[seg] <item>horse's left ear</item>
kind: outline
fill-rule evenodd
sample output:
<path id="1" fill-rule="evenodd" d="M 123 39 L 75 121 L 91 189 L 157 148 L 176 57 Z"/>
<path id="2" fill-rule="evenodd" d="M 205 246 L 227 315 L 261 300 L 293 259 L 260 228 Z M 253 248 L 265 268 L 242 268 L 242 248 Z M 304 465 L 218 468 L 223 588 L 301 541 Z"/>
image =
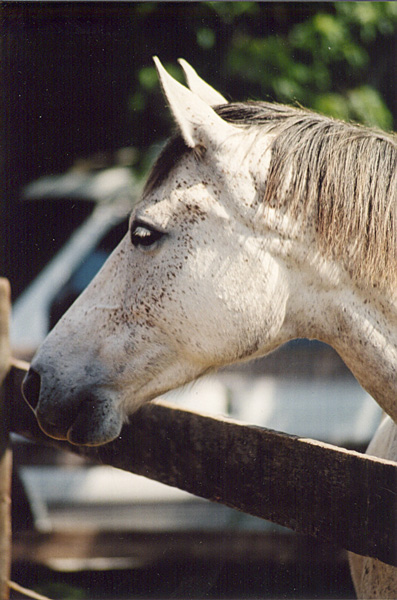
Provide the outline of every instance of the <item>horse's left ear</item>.
<path id="1" fill-rule="evenodd" d="M 207 147 L 211 145 L 220 145 L 231 135 L 236 132 L 236 128 L 222 119 L 212 108 L 197 95 L 182 85 L 169 75 L 162 65 L 158 58 L 154 56 L 154 60 L 163 90 L 182 135 L 187 145 L 192 148 L 199 146 Z"/>
<path id="2" fill-rule="evenodd" d="M 228 101 L 218 92 L 211 86 L 202 79 L 186 60 L 180 58 L 178 61 L 184 72 L 189 89 L 196 94 L 206 103 L 211 106 L 214 106 L 228 103 Z"/>

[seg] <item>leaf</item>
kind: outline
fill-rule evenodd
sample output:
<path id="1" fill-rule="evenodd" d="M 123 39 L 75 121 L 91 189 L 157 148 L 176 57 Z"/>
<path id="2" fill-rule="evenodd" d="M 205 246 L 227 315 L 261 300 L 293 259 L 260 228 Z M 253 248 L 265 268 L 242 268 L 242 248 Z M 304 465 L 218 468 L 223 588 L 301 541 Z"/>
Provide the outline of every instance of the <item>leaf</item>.
<path id="1" fill-rule="evenodd" d="M 368 126 L 376 126 L 389 131 L 393 125 L 393 120 L 392 116 L 379 92 L 374 88 L 368 85 L 363 85 L 348 92 L 347 97 L 351 108 L 351 112 L 356 119 Z"/>

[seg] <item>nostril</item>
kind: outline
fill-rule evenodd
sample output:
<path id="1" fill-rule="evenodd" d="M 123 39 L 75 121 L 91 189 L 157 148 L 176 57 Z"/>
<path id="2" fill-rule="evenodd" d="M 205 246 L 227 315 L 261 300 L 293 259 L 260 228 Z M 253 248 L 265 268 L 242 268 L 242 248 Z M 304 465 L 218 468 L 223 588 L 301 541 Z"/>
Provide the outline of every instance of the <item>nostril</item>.
<path id="1" fill-rule="evenodd" d="M 25 399 L 34 411 L 37 406 L 39 400 L 41 380 L 40 381 L 40 376 L 34 369 L 30 368 L 22 383 L 22 389 Z"/>

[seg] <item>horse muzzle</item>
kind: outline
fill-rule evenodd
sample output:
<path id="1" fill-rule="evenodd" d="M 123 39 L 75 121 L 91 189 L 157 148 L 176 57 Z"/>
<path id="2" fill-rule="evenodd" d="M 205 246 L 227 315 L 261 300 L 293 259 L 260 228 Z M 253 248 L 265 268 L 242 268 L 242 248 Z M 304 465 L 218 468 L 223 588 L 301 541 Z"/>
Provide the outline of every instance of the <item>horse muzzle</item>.
<path id="1" fill-rule="evenodd" d="M 64 387 L 61 394 L 62 386 L 52 384 L 46 385 L 45 378 L 35 369 L 31 367 L 22 384 L 22 390 L 26 401 L 32 409 L 40 427 L 45 434 L 55 439 L 66 440 L 75 445 L 85 445 L 92 446 L 101 445 L 111 441 L 119 436 L 123 423 L 123 419 L 121 414 L 114 405 L 113 401 L 100 391 L 84 387 L 80 390 Z"/>

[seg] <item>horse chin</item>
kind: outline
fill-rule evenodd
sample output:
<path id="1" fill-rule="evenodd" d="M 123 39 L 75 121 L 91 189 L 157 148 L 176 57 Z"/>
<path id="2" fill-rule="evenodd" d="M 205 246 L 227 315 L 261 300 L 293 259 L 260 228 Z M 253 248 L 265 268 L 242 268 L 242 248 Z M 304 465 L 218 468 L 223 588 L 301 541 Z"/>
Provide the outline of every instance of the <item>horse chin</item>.
<path id="1" fill-rule="evenodd" d="M 96 411 L 82 410 L 79 414 L 67 433 L 67 441 L 73 445 L 94 446 L 99 446 L 111 442 L 119 436 L 123 425 L 123 420 L 118 413 L 101 414 L 101 410 Z"/>
<path id="2" fill-rule="evenodd" d="M 123 425 L 123 419 L 121 414 L 105 403 L 95 403 L 87 401 L 83 401 L 80 406 L 78 411 L 74 418 L 70 422 L 69 426 L 61 427 L 50 422 L 41 414 L 39 410 L 35 412 L 36 418 L 40 427 L 45 434 L 52 438 L 67 441 L 73 445 L 84 446 L 99 446 L 111 442 L 119 436 Z"/>

